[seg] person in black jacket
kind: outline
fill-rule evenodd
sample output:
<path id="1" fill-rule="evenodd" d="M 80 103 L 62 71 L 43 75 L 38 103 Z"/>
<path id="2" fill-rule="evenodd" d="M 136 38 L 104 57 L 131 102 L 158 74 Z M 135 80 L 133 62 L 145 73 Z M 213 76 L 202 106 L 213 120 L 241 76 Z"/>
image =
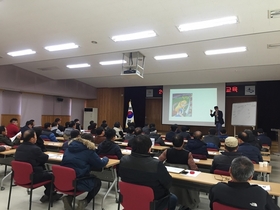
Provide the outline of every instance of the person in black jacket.
<path id="1" fill-rule="evenodd" d="M 10 137 L 9 139 L 7 135 L 7 130 L 5 126 L 0 126 L 0 143 L 10 146 L 11 146 L 11 147 L 15 145 L 20 144 L 20 137 L 22 136 L 16 137 L 14 141 L 11 141 Z"/>
<path id="2" fill-rule="evenodd" d="M 98 145 L 97 154 L 100 155 L 115 155 L 119 158 L 117 159 L 121 159 L 122 157 L 123 156 L 121 151 L 119 145 L 118 145 L 114 142 L 116 133 L 117 132 L 113 129 L 107 129 L 105 133 L 106 139 Z"/>
<path id="3" fill-rule="evenodd" d="M 215 117 L 215 122 L 214 120 L 216 127 L 216 128 L 218 135 L 220 135 L 220 131 L 222 127 L 223 123 L 224 125 L 223 112 L 219 110 L 218 106 L 215 106 L 214 109 L 215 111 L 213 112 L 212 108 L 210 111 L 210 115 L 211 117 Z"/>
<path id="4" fill-rule="evenodd" d="M 152 143 L 148 136 L 144 135 L 138 135 L 133 139 L 132 150 L 131 155 L 123 156 L 120 162 L 119 169 L 119 173 L 122 181 L 134 184 L 142 185 L 147 186 L 152 188 L 154 193 L 154 199 L 158 200 L 170 194 L 169 203 L 169 210 L 175 210 L 177 202 L 177 197 L 169 192 L 169 188 L 171 187 L 172 178 L 165 167 L 162 162 L 151 157 L 150 154 Z M 166 209 L 169 201 L 165 201 L 158 204 L 156 208 L 158 210 Z"/>
<path id="5" fill-rule="evenodd" d="M 37 138 L 36 134 L 34 130 L 28 130 L 24 132 L 23 139 L 24 142 L 17 148 L 15 155 L 15 160 L 18 161 L 26 162 L 31 164 L 33 168 L 33 182 L 34 184 L 45 181 L 50 180 L 52 180 L 53 176 L 50 172 L 45 171 L 43 166 L 48 160 L 48 155 L 42 152 L 42 151 L 36 144 Z M 44 194 L 39 201 L 44 202 L 49 201 L 49 197 L 51 188 L 51 184 L 50 183 L 45 185 L 46 190 L 45 188 Z M 59 200 L 62 196 L 62 194 L 58 194 L 55 192 L 53 192 L 53 199 L 55 200 Z"/>
<path id="6" fill-rule="evenodd" d="M 266 144 L 266 145 L 271 146 L 271 139 L 266 135 L 265 134 L 262 128 L 258 128 L 260 129 L 257 129 L 257 136 L 258 134 L 257 138 L 259 141 L 261 145 Z"/>
<path id="7" fill-rule="evenodd" d="M 208 132 L 208 135 L 204 136 L 203 141 L 209 145 L 208 147 L 213 148 L 214 145 L 215 148 L 219 150 L 220 146 L 220 138 L 219 140 L 218 136 L 214 135 L 216 134 L 216 129 L 214 128 L 210 128 Z M 213 146 L 211 146 L 212 143 Z"/>
<path id="8" fill-rule="evenodd" d="M 233 159 L 242 155 L 241 153 L 237 152 L 238 146 L 238 140 L 234 137 L 229 137 L 225 139 L 225 152 L 222 153 L 222 155 L 218 155 L 214 156 L 214 158 L 212 162 L 212 165 L 210 169 L 210 173 L 214 173 L 214 169 L 215 170 L 229 171 L 230 166 Z"/>
<path id="9" fill-rule="evenodd" d="M 155 139 L 155 144 L 159 144 L 161 146 L 165 146 L 163 139 L 161 137 L 157 132 L 156 128 L 154 127 L 153 126 L 150 130 L 150 134 L 148 135 L 150 139 L 153 138 Z"/>
<path id="10" fill-rule="evenodd" d="M 179 125 L 175 124 L 170 126 L 171 130 L 167 133 L 166 134 L 165 140 L 171 142 L 172 142 L 173 137 L 176 135 L 176 132 L 178 128 L 178 126 Z"/>
<path id="11" fill-rule="evenodd" d="M 206 143 L 202 141 L 202 132 L 200 131 L 195 131 L 193 135 L 194 139 L 189 140 L 185 147 L 185 149 L 189 151 L 195 156 L 195 154 L 200 155 L 202 155 L 206 157 L 207 158 L 208 156 L 207 145 Z"/>
<path id="12" fill-rule="evenodd" d="M 182 126 L 181 128 L 181 132 L 178 134 L 183 137 L 184 140 L 190 140 L 191 138 L 191 136 L 189 132 L 190 128 L 187 126 Z"/>
<path id="13" fill-rule="evenodd" d="M 42 152 L 43 152 L 47 151 L 45 145 L 44 146 L 44 142 L 43 140 L 40 136 L 42 132 L 42 129 L 40 125 L 40 127 L 38 126 L 39 127 L 34 127 L 33 130 L 35 131 L 37 138 L 36 144 L 40 149 L 41 147 Z"/>
<path id="14" fill-rule="evenodd" d="M 280 209 L 273 201 L 271 197 L 268 192 L 263 189 L 259 186 L 254 184 L 250 184 L 248 181 L 252 179 L 254 172 L 254 167 L 251 161 L 246 157 L 242 156 L 234 159 L 231 164 L 230 171 L 230 175 L 232 180 L 227 183 L 221 182 L 213 186 L 210 190 L 209 194 L 210 206 L 211 210 L 213 210 L 213 203 L 217 202 L 233 207 L 240 209 L 270 210 L 278 210 Z"/>

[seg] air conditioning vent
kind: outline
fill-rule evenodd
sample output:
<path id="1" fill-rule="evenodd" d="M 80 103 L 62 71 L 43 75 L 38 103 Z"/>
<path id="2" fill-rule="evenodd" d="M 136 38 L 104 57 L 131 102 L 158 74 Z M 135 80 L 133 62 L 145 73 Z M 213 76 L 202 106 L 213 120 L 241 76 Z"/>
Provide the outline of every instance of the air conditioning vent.
<path id="1" fill-rule="evenodd" d="M 277 44 L 267 44 L 267 48 L 270 49 L 280 48 L 280 43 L 275 43 Z"/>
<path id="2" fill-rule="evenodd" d="M 44 71 L 54 70 L 58 70 L 60 68 L 56 67 L 47 67 L 43 68 L 38 68 L 39 70 Z"/>
<path id="3" fill-rule="evenodd" d="M 268 18 L 280 18 L 280 9 L 276 9 L 278 10 L 269 10 L 268 13 Z"/>

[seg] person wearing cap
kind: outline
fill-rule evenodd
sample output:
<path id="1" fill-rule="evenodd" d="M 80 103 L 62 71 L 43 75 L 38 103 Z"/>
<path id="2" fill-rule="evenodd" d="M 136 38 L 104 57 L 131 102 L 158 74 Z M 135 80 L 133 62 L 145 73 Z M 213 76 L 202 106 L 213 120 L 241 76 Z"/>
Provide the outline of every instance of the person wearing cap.
<path id="1" fill-rule="evenodd" d="M 229 171 L 230 166 L 233 159 L 242 155 L 241 153 L 237 152 L 238 146 L 238 140 L 234 137 L 230 136 L 225 139 L 225 152 L 222 152 L 222 155 L 218 155 L 214 156 L 214 158 L 212 162 L 212 165 L 210 169 L 210 173 L 214 173 L 214 169 L 215 170 Z"/>
<path id="2" fill-rule="evenodd" d="M 209 194 L 210 205 L 210 209 L 213 210 L 213 203 L 218 202 L 228 206 L 234 207 L 240 209 L 268 210 L 278 210 L 280 209 L 274 202 L 268 192 L 263 189 L 259 186 L 255 184 L 251 184 L 247 181 L 251 181 L 254 173 L 254 167 L 251 161 L 247 157 L 241 156 L 236 158 L 232 161 L 231 166 L 229 172 L 231 177 L 231 181 L 227 182 L 221 182 L 211 187 Z"/>
<path id="3" fill-rule="evenodd" d="M 80 131 L 78 130 L 72 130 L 70 135 L 70 139 L 64 142 L 62 149 L 63 150 L 65 151 L 68 147 L 69 145 L 72 141 L 73 140 L 76 138 L 80 137 Z"/>
<path id="4" fill-rule="evenodd" d="M 247 157 L 252 161 L 257 164 L 260 162 L 263 162 L 263 159 L 259 149 L 255 146 L 251 145 L 249 142 L 249 136 L 244 132 L 242 132 L 238 134 L 238 140 L 239 146 L 237 151 L 241 153 L 242 153 L 242 155 Z"/>
<path id="5" fill-rule="evenodd" d="M 271 139 L 267 136 L 265 135 L 263 130 L 264 129 L 260 128 L 258 129 L 257 130 L 257 139 L 260 141 L 261 145 L 265 144 L 269 146 L 271 146 Z"/>

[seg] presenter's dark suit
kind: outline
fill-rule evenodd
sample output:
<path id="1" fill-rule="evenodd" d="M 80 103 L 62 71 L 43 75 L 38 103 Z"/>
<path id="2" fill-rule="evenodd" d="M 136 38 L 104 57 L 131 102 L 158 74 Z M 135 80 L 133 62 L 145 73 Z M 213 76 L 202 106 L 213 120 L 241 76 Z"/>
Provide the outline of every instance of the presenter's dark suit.
<path id="1" fill-rule="evenodd" d="M 220 131 L 222 126 L 224 123 L 223 116 L 223 112 L 219 110 L 218 111 L 218 117 L 216 117 L 216 111 L 214 111 L 212 115 L 210 112 L 210 116 L 213 117 L 215 117 L 215 123 L 218 136 L 219 134 L 220 136 Z"/>

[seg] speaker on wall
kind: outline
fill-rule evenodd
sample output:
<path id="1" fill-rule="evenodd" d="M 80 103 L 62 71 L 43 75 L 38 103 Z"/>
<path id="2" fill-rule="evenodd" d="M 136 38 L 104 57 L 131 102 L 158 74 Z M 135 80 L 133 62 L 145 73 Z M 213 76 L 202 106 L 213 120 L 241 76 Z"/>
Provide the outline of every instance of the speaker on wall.
<path id="1" fill-rule="evenodd" d="M 62 102 L 63 100 L 63 98 L 59 97 L 57 97 L 57 102 Z"/>

